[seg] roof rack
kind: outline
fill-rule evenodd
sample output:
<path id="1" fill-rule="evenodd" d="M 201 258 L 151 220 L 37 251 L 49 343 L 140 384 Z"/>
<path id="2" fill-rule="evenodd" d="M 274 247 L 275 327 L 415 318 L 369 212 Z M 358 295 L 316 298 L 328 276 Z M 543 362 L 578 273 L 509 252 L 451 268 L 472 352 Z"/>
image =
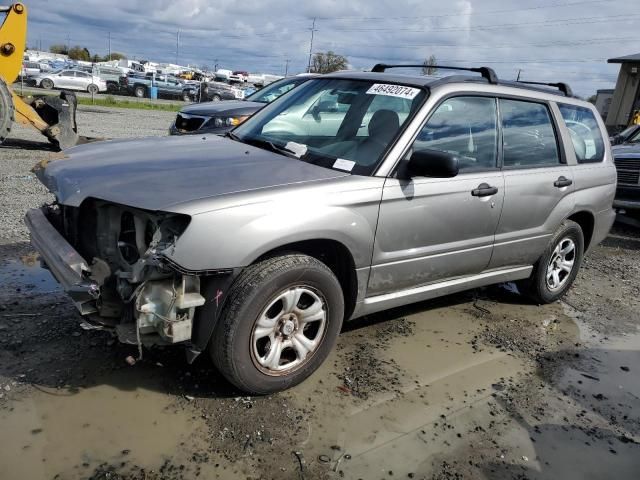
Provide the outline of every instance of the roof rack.
<path id="1" fill-rule="evenodd" d="M 437 69 L 467 71 L 473 72 L 481 74 L 483 78 L 487 79 L 490 84 L 498 84 L 498 76 L 492 68 L 486 67 L 471 68 L 435 65 L 428 65 L 429 68 Z M 381 63 L 374 66 L 371 71 L 374 72 L 385 72 L 385 70 L 389 68 L 412 67 L 424 67 L 424 64 L 383 64 Z"/>
<path id="2" fill-rule="evenodd" d="M 550 83 L 530 81 L 526 81 L 518 80 L 517 83 L 546 86 L 557 88 L 562 92 L 568 97 L 573 97 L 573 93 L 572 90 L 568 84 L 563 82 L 554 83 Z"/>

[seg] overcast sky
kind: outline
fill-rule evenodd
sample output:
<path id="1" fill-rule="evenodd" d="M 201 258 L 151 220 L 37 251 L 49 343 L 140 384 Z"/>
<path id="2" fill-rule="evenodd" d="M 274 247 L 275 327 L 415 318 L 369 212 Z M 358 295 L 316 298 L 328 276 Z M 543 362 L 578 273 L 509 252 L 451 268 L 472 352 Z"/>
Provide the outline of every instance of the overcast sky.
<path id="1" fill-rule="evenodd" d="M 332 50 L 346 56 L 354 69 L 369 68 L 377 62 L 420 62 L 433 53 L 440 64 L 492 66 L 502 78 L 514 79 L 521 68 L 521 79 L 569 82 L 577 94 L 587 96 L 602 88 L 613 88 L 619 66 L 606 64 L 606 59 L 640 52 L 638 0 L 464 0 L 447 2 L 431 0 L 133 0 L 24 0 L 29 9 L 29 46 L 40 44 L 46 49 L 55 43 L 87 46 L 92 53 L 107 54 L 109 31 L 112 51 L 122 52 L 133 58 L 164 62 L 176 62 L 176 34 L 180 31 L 178 58 L 180 64 L 204 65 L 257 72 L 284 74 L 286 60 L 290 59 L 289 74 L 305 71 L 308 60 L 312 21 L 316 18 L 313 52 Z"/>

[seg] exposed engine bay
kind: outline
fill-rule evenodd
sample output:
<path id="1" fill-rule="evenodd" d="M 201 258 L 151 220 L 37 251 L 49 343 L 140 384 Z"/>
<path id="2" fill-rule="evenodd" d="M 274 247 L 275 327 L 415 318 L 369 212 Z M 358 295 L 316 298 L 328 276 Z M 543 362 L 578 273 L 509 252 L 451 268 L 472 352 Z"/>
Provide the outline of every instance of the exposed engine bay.
<path id="1" fill-rule="evenodd" d="M 164 257 L 162 252 L 172 248 L 177 238 L 186 228 L 190 220 L 190 216 L 170 213 L 144 211 L 89 198 L 79 208 L 55 204 L 46 207 L 46 216 L 58 231 L 88 263 L 88 270 L 82 274 L 97 286 L 95 301 L 84 313 L 88 313 L 91 321 L 100 325 L 115 328 L 121 341 L 128 343 L 162 344 L 183 342 L 191 339 L 195 309 L 206 301 L 200 292 L 200 277 L 182 272 Z"/>

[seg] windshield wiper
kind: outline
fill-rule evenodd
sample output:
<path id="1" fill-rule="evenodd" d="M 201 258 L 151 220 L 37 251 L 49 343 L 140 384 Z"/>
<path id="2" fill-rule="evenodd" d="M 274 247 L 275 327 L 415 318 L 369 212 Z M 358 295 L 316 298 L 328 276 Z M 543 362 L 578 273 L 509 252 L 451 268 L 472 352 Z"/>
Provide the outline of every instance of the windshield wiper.
<path id="1" fill-rule="evenodd" d="M 293 158 L 300 159 L 300 157 L 293 151 L 283 146 L 276 145 L 276 144 L 268 140 L 264 139 L 258 139 L 254 138 L 247 141 L 248 144 L 261 148 L 267 147 L 271 151 Z"/>
<path id="2" fill-rule="evenodd" d="M 230 131 L 228 132 L 226 132 L 224 136 L 233 140 L 240 142 L 242 142 L 242 141 L 239 136 L 234 133 Z"/>

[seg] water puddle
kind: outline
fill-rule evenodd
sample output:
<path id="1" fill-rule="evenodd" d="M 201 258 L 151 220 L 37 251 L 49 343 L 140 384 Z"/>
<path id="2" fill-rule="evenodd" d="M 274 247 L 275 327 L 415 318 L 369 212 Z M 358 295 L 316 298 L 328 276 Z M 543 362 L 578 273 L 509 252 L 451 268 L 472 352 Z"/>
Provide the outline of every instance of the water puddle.
<path id="1" fill-rule="evenodd" d="M 29 396 L 0 411 L 3 441 L 0 451 L 0 469 L 3 479 L 50 479 L 57 475 L 64 479 L 87 478 L 103 463 L 122 465 L 143 465 L 158 468 L 164 460 L 180 457 L 181 445 L 196 429 L 191 416 L 173 404 L 170 397 L 162 393 L 162 388 L 155 391 L 136 387 L 135 371 L 119 373 L 118 386 L 110 385 L 108 380 L 97 386 L 74 389 L 39 387 Z M 129 385 L 123 384 L 123 377 L 128 377 Z"/>
<path id="2" fill-rule="evenodd" d="M 48 293 L 61 291 L 61 287 L 50 272 L 46 269 L 41 267 L 39 259 L 36 254 L 22 256 L 19 260 L 10 260 L 0 266 L 0 285 L 4 288 L 9 288 L 19 292 Z"/>

